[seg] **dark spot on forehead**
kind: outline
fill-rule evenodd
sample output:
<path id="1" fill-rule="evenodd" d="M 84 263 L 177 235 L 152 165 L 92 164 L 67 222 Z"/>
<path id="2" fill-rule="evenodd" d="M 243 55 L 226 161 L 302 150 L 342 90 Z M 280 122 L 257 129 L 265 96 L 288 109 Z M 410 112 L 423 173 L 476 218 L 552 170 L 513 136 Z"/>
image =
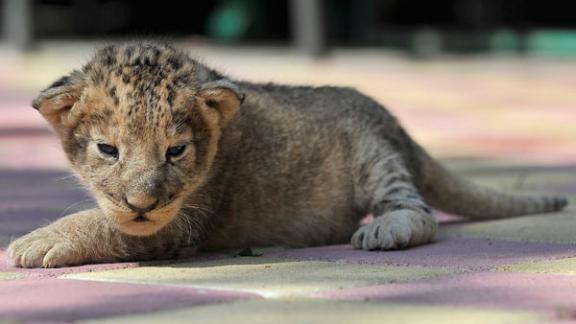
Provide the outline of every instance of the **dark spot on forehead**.
<path id="1" fill-rule="evenodd" d="M 182 65 L 176 58 L 172 57 L 170 57 L 167 61 L 168 65 L 175 71 L 179 69 Z"/>
<path id="2" fill-rule="evenodd" d="M 109 67 L 110 66 L 115 65 L 116 63 L 115 51 L 113 46 L 107 46 L 101 51 L 100 56 L 101 54 L 101 59 L 104 65 Z"/>
<path id="3" fill-rule="evenodd" d="M 118 106 L 119 102 L 119 99 L 116 92 L 116 88 L 117 87 L 113 86 L 109 88 L 108 92 L 109 96 L 113 99 L 115 105 Z"/>
<path id="4" fill-rule="evenodd" d="M 105 62 L 106 65 L 111 66 L 115 64 L 116 62 L 116 58 L 112 55 L 110 55 L 106 57 Z"/>
<path id="5" fill-rule="evenodd" d="M 98 84 L 101 83 L 104 79 L 104 75 L 102 70 L 94 70 L 91 78 L 94 84 Z"/>
<path id="6" fill-rule="evenodd" d="M 129 47 L 126 47 L 124 54 L 125 55 L 125 59 L 128 60 L 131 58 L 134 51 L 134 48 L 131 46 L 127 46 Z"/>
<path id="7" fill-rule="evenodd" d="M 171 106 L 173 105 L 174 98 L 175 96 L 175 92 L 174 88 L 170 85 L 166 85 L 166 89 L 167 93 L 166 99 L 167 103 Z"/>
<path id="8" fill-rule="evenodd" d="M 159 49 L 155 47 L 152 48 L 154 60 L 156 63 L 157 64 L 159 63 L 158 60 L 161 53 Z"/>

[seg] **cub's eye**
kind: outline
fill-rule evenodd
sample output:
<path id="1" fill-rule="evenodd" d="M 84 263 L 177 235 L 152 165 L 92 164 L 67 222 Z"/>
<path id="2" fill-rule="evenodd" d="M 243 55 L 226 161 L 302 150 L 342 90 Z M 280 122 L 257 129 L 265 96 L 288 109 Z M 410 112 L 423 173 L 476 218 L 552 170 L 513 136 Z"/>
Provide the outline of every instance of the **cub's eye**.
<path id="1" fill-rule="evenodd" d="M 101 144 L 97 144 L 97 146 L 99 150 L 102 154 L 110 156 L 116 158 L 118 158 L 118 149 L 114 146 L 106 144 L 100 143 Z"/>
<path id="2" fill-rule="evenodd" d="M 186 148 L 186 145 L 179 145 L 175 146 L 169 147 L 167 151 L 166 150 L 166 155 L 167 159 L 173 158 L 177 158 L 181 156 L 184 152 Z"/>

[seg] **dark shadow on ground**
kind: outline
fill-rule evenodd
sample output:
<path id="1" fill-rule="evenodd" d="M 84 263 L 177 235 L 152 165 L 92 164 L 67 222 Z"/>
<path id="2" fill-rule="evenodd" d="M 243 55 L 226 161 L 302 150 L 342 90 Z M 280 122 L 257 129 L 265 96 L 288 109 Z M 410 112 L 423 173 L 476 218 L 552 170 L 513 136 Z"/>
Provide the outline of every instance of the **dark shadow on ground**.
<path id="1" fill-rule="evenodd" d="M 7 236 L 18 236 L 55 220 L 65 215 L 94 206 L 94 202 L 73 176 L 69 172 L 49 170 L 0 170 L 0 235 Z"/>
<path id="2" fill-rule="evenodd" d="M 95 206 L 94 201 L 69 172 L 56 170 L 0 170 L 0 236 L 11 237 L 19 236 L 53 221 L 63 216 Z M 535 167 L 502 165 L 472 166 L 462 173 L 464 177 L 472 175 L 480 176 L 509 175 L 513 173 L 525 173 L 528 177 L 540 175 L 538 181 L 517 190 L 519 191 L 528 190 L 553 194 L 576 195 L 576 181 L 546 181 L 542 175 L 553 175 L 557 178 L 576 178 L 576 165 L 534 166 Z M 443 223 L 457 224 L 470 221 L 463 219 L 452 219 Z"/>

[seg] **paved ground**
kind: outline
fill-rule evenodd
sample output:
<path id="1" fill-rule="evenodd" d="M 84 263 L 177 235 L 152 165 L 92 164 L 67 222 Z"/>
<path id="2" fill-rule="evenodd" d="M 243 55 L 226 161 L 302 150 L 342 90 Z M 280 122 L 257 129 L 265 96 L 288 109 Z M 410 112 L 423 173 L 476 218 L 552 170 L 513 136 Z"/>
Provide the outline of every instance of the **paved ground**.
<path id="1" fill-rule="evenodd" d="M 442 224 L 436 243 L 404 251 L 379 253 L 352 250 L 348 245 L 295 249 L 270 248 L 257 250 L 262 256 L 242 257 L 235 251 L 201 255 L 193 259 L 158 263 L 123 263 L 56 269 L 19 270 L 6 264 L 4 250 L 10 239 L 93 203 L 68 174 L 65 161 L 56 141 L 36 113 L 27 105 L 36 90 L 87 57 L 87 46 L 62 44 L 24 58 L 4 51 L 0 55 L 6 63 L 0 67 L 0 255 L 0 321 L 36 321 L 139 322 L 179 321 L 255 323 L 366 323 L 401 322 L 512 323 L 576 321 L 576 207 L 562 213 L 488 222 L 468 222 L 449 215 L 438 214 Z M 502 189 L 565 194 L 576 204 L 576 98 L 573 92 L 576 81 L 576 64 L 572 61 L 491 58 L 412 61 L 377 52 L 340 52 L 327 61 L 314 62 L 277 50 L 211 48 L 202 46 L 194 50 L 234 75 L 259 80 L 284 80 L 291 83 L 325 83 L 354 85 L 390 106 L 418 140 L 456 172 L 475 181 Z"/>

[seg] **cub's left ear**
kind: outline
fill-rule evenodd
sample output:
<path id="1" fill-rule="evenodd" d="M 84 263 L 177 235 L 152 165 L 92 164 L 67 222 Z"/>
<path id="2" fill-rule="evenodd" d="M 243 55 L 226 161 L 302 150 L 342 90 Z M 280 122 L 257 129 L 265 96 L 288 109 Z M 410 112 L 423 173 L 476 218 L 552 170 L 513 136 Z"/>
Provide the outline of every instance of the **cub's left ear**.
<path id="1" fill-rule="evenodd" d="M 39 111 L 42 115 L 52 126 L 60 134 L 62 129 L 71 123 L 71 111 L 73 106 L 80 98 L 83 87 L 83 83 L 80 77 L 80 71 L 73 71 L 70 75 L 62 77 L 56 81 L 47 88 L 41 92 L 39 96 L 32 101 L 32 106 Z"/>
<path id="2" fill-rule="evenodd" d="M 218 113 L 218 123 L 221 128 L 225 127 L 232 118 L 244 100 L 244 95 L 235 84 L 227 80 L 219 80 L 217 81 L 207 83 L 202 86 L 198 94 L 208 108 L 214 110 Z"/>

